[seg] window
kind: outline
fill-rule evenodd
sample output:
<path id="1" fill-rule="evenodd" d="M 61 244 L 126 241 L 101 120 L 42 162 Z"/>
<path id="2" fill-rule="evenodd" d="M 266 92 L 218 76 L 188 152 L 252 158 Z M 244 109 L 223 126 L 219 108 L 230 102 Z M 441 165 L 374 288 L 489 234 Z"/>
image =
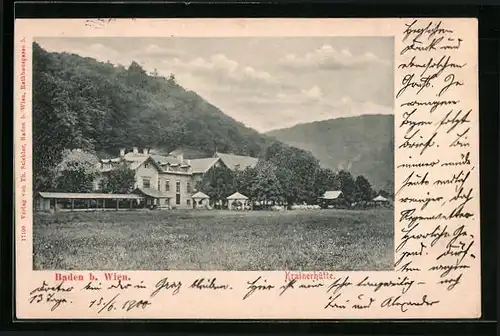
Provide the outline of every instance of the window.
<path id="1" fill-rule="evenodd" d="M 104 180 L 102 179 L 101 178 L 98 182 L 98 190 L 102 190 L 104 187 Z"/>
<path id="2" fill-rule="evenodd" d="M 161 182 L 159 178 L 158 180 L 157 187 L 158 191 L 161 191 Z"/>
<path id="3" fill-rule="evenodd" d="M 165 185 L 165 191 L 168 192 L 170 191 L 170 180 L 166 180 Z"/>
<path id="4" fill-rule="evenodd" d="M 179 205 L 180 205 L 180 194 L 176 194 L 176 204 Z"/>
<path id="5" fill-rule="evenodd" d="M 150 165 L 147 161 L 144 165 L 145 168 L 149 168 L 150 166 Z"/>
<path id="6" fill-rule="evenodd" d="M 186 187 L 187 193 L 190 193 L 191 191 L 191 183 L 189 182 L 187 182 Z"/>
<path id="7" fill-rule="evenodd" d="M 180 193 L 181 186 L 181 182 L 177 181 L 176 184 L 176 192 L 179 193 Z"/>
<path id="8" fill-rule="evenodd" d="M 190 200 L 188 199 L 186 200 L 187 206 L 190 206 Z"/>
<path id="9" fill-rule="evenodd" d="M 149 188 L 151 187 L 151 183 L 150 178 L 143 178 L 142 181 L 143 188 Z"/>

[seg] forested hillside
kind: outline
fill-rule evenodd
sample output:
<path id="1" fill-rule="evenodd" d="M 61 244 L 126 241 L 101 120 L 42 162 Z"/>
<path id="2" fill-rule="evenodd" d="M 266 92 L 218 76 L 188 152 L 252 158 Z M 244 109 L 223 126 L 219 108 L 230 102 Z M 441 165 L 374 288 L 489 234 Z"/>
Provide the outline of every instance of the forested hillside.
<path id="1" fill-rule="evenodd" d="M 345 170 L 350 172 L 354 175 L 363 175 L 371 182 L 374 187 L 392 192 L 394 179 L 394 115 L 365 115 L 354 117 L 333 119 L 298 125 L 290 128 L 273 131 L 266 134 L 285 143 L 311 152 L 320 162 L 323 167 L 335 170 Z"/>
<path id="2" fill-rule="evenodd" d="M 213 153 L 216 147 L 218 151 L 259 157 L 271 142 L 264 136 L 229 117 L 195 93 L 185 89 L 177 83 L 173 74 L 168 78 L 161 77 L 156 73 L 149 74 L 138 64 L 134 62 L 127 68 L 68 53 L 49 53 L 34 42 L 33 49 L 33 145 L 35 176 L 35 188 L 42 188 L 51 180 L 51 170 L 60 161 L 63 150 L 77 148 L 116 155 L 121 147 L 153 147 L 167 153 L 179 147 L 188 146 L 204 152 Z"/>

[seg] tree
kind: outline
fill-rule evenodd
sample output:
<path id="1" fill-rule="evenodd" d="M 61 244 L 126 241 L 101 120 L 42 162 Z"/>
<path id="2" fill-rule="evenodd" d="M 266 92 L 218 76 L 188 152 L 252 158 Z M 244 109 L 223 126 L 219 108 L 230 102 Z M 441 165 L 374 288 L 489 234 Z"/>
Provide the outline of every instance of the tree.
<path id="1" fill-rule="evenodd" d="M 317 197 L 321 197 L 326 191 L 333 190 L 341 190 L 341 182 L 338 175 L 334 173 L 331 169 L 325 168 L 320 168 L 316 175 L 315 188 Z"/>
<path id="2" fill-rule="evenodd" d="M 254 191 L 253 186 L 257 177 L 257 170 L 253 167 L 248 167 L 243 170 L 235 172 L 235 189 L 241 193 L 247 196 L 251 200 L 255 199 L 256 195 L 254 195 Z"/>
<path id="3" fill-rule="evenodd" d="M 359 201 L 371 201 L 373 198 L 375 196 L 370 183 L 364 176 L 360 175 L 358 175 L 355 181 L 357 194 L 356 200 Z"/>
<path id="4" fill-rule="evenodd" d="M 271 162 L 276 168 L 278 178 L 282 184 L 284 195 L 288 203 L 299 202 L 305 202 L 312 203 L 316 201 L 317 197 L 315 187 L 316 175 L 320 168 L 318 160 L 309 152 L 296 148 L 278 143 L 275 143 L 267 148 L 263 156 L 264 160 Z"/>
<path id="5" fill-rule="evenodd" d="M 279 163 L 282 159 L 283 154 L 284 150 L 284 145 L 278 142 L 274 142 L 267 148 L 266 149 L 263 155 L 263 159 L 267 161 L 273 161 L 277 163 Z"/>
<path id="6" fill-rule="evenodd" d="M 115 169 L 114 169 L 107 174 L 106 178 L 104 178 L 103 183 L 102 191 L 106 193 L 118 193 L 125 194 L 129 193 L 133 190 L 135 183 L 135 172 L 128 167 L 126 163 L 122 163 Z"/>
<path id="7" fill-rule="evenodd" d="M 264 202 L 267 206 L 267 202 L 271 202 L 274 204 L 283 201 L 282 192 L 280 182 L 276 176 L 276 167 L 269 162 L 265 161 L 259 161 L 255 169 L 256 173 L 251 188 L 251 194 L 254 195 L 256 200 L 260 202 Z"/>
<path id="8" fill-rule="evenodd" d="M 215 167 L 210 169 L 196 185 L 196 189 L 201 191 L 208 195 L 213 201 L 223 201 L 231 194 L 235 192 L 234 174 L 231 170 L 225 167 Z"/>
<path id="9" fill-rule="evenodd" d="M 128 84 L 136 89 L 135 93 L 136 99 L 140 100 L 141 94 L 140 90 L 136 90 L 138 89 L 146 87 L 148 77 L 147 73 L 142 66 L 137 63 L 136 61 L 132 61 L 127 70 L 127 84 Z"/>
<path id="10" fill-rule="evenodd" d="M 174 74 L 172 73 L 168 76 L 167 82 L 169 86 L 173 86 L 177 85 L 176 79 Z"/>
<path id="11" fill-rule="evenodd" d="M 65 192 L 70 192 L 81 193 L 93 191 L 93 184 L 95 180 L 99 175 L 99 162 L 96 156 L 92 153 L 78 149 L 74 150 L 65 150 L 62 155 L 63 157 L 62 161 L 56 166 L 56 180 L 55 184 L 58 191 Z"/>
<path id="12" fill-rule="evenodd" d="M 289 209 L 290 209 L 297 198 L 299 194 L 298 188 L 294 180 L 294 174 L 292 170 L 287 168 L 281 168 L 276 170 L 276 176 L 281 185 L 282 196 L 286 203 Z"/>
<path id="13" fill-rule="evenodd" d="M 36 191 L 51 190 L 55 187 L 56 164 L 61 161 L 63 151 L 72 141 L 75 130 L 75 113 L 67 107 L 70 94 L 69 87 L 62 78 L 54 75 L 52 69 L 53 55 L 42 49 L 37 43 L 33 43 L 33 109 L 32 113 L 33 135 L 33 151 L 34 177 L 33 186 Z"/>

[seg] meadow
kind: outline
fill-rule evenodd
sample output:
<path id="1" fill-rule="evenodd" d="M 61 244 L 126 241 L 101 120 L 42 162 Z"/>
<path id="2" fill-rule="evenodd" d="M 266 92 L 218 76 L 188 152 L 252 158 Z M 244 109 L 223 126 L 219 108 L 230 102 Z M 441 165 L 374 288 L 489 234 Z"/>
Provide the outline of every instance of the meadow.
<path id="1" fill-rule="evenodd" d="M 340 271 L 366 271 L 389 270 L 393 269 L 394 245 L 394 214 L 392 210 L 372 209 L 368 210 L 322 210 L 260 211 L 246 212 L 177 210 L 171 211 L 139 211 L 41 214 L 35 212 L 33 227 L 33 266 L 35 270 L 230 270 L 236 271 L 255 270 L 283 270 L 312 271 L 317 270 Z"/>

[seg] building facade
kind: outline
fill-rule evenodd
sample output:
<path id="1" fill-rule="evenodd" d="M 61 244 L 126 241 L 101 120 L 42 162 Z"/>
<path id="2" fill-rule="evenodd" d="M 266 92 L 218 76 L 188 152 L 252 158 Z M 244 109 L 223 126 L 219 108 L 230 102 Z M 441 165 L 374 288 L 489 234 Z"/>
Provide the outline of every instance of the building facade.
<path id="1" fill-rule="evenodd" d="M 187 209 L 196 207 L 192 196 L 197 192 L 196 184 L 211 168 L 224 166 L 232 170 L 244 169 L 249 166 L 253 166 L 257 163 L 258 159 L 250 157 L 229 154 L 217 153 L 211 158 L 185 160 L 182 153 L 176 153 L 176 156 L 170 155 L 164 156 L 151 154 L 147 148 L 140 152 L 136 146 L 128 154 L 125 149 L 120 149 L 120 157 L 100 160 L 100 170 L 101 174 L 94 184 L 95 189 L 99 190 L 107 174 L 115 169 L 121 164 L 126 163 L 129 168 L 135 171 L 135 192 L 143 194 L 147 202 L 146 206 L 153 206 L 161 208 L 178 209 Z"/>

